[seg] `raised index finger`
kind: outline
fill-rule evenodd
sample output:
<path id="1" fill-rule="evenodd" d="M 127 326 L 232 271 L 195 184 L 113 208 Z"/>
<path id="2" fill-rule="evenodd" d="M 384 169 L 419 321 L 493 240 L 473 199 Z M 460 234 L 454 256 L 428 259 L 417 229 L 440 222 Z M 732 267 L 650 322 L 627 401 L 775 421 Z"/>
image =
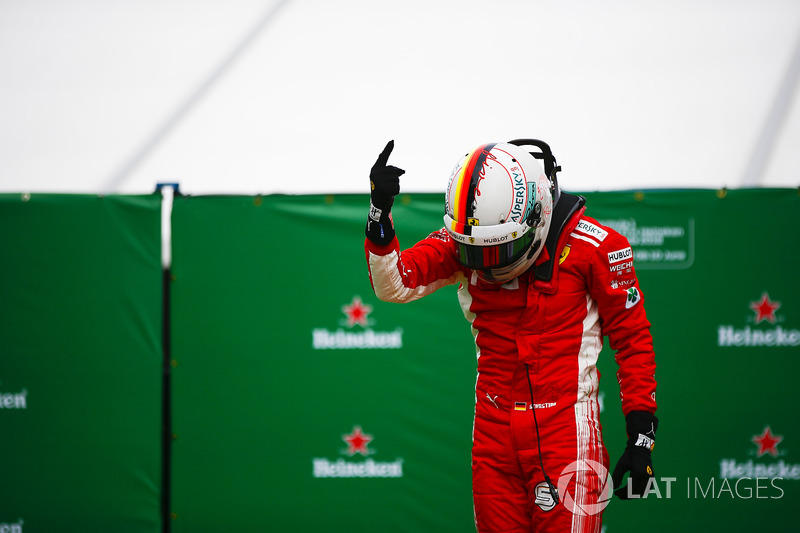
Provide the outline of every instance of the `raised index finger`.
<path id="1" fill-rule="evenodd" d="M 394 145 L 394 141 L 390 140 L 387 144 L 384 149 L 379 156 L 374 166 L 377 167 L 383 167 L 387 165 L 388 159 L 390 155 L 393 150 Z"/>

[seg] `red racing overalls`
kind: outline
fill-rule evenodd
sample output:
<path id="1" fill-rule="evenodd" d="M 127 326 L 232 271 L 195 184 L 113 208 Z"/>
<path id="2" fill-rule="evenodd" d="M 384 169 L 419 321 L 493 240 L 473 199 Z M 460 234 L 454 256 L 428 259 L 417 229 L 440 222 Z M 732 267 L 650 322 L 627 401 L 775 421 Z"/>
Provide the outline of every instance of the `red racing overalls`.
<path id="1" fill-rule="evenodd" d="M 602 510 L 610 494 L 606 483 L 609 460 L 601 436 L 597 361 L 605 336 L 616 355 L 623 413 L 636 410 L 655 413 L 655 358 L 642 295 L 634 269 L 632 251 L 626 237 L 584 215 L 582 206 L 565 217 L 532 268 L 504 285 L 486 283 L 457 261 L 454 244 L 444 228 L 402 252 L 396 237 L 388 246 L 379 246 L 366 239 L 366 254 L 373 290 L 382 301 L 412 302 L 446 285 L 458 284 L 458 299 L 474 334 L 478 357 L 472 459 L 475 520 L 479 533 L 522 533 L 555 531 L 599 532 Z M 559 502 L 555 501 L 544 478 L 545 472 L 558 490 Z"/>

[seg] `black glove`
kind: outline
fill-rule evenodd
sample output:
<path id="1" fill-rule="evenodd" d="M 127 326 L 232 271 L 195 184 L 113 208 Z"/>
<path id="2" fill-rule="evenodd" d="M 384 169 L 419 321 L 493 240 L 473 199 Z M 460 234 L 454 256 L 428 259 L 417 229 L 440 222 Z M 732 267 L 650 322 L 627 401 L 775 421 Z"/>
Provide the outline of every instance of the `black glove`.
<path id="1" fill-rule="evenodd" d="M 632 411 L 626 417 L 626 427 L 628 438 L 626 449 L 617 463 L 612 476 L 614 487 L 618 487 L 615 491 L 615 495 L 621 499 L 626 499 L 640 497 L 644 495 L 648 485 L 648 480 L 654 476 L 652 467 L 651 452 L 655 443 L 655 433 L 658 426 L 658 420 L 653 414 L 643 411 Z M 628 480 L 631 486 L 620 486 L 627 471 L 631 473 Z"/>
<path id="2" fill-rule="evenodd" d="M 394 140 L 388 142 L 373 166 L 370 173 L 371 197 L 371 204 L 365 234 L 373 242 L 380 245 L 387 245 L 393 240 L 395 233 L 390 212 L 395 196 L 400 192 L 399 177 L 406 172 L 402 169 L 386 164 L 394 146 Z"/>

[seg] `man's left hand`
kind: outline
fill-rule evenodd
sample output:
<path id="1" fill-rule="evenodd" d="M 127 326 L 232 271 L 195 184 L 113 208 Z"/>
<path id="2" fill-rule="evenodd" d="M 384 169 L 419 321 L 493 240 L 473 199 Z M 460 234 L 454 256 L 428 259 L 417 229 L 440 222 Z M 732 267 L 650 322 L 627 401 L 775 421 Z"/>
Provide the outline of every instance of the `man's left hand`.
<path id="1" fill-rule="evenodd" d="M 658 426 L 658 420 L 653 414 L 642 411 L 632 411 L 626 417 L 626 425 L 628 440 L 626 448 L 616 465 L 612 477 L 614 487 L 618 487 L 615 491 L 615 495 L 621 499 L 630 499 L 644 497 L 651 479 L 654 475 L 651 455 L 655 442 L 655 433 Z M 624 474 L 630 472 L 628 485 L 620 487 Z"/>

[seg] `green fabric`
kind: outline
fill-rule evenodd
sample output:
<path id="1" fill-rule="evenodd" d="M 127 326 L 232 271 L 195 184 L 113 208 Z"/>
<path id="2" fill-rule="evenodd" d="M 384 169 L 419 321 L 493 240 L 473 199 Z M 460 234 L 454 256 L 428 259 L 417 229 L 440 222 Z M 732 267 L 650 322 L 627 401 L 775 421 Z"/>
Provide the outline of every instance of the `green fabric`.
<path id="1" fill-rule="evenodd" d="M 0 195 L 0 434 L 2 438 L 0 457 L 0 531 L 18 531 L 160 532 L 161 452 L 161 331 L 160 196 L 33 195 Z"/>
<path id="2" fill-rule="evenodd" d="M 371 291 L 362 246 L 370 197 L 357 195 L 175 197 L 172 219 L 173 258 L 171 296 L 173 454 L 170 528 L 176 533 L 292 531 L 472 532 L 470 452 L 476 362 L 473 339 L 451 286 L 406 306 L 379 302 Z M 800 423 L 793 385 L 800 366 L 799 194 L 795 189 L 701 190 L 586 193 L 588 215 L 619 230 L 630 239 L 656 348 L 660 424 L 653 459 L 657 484 L 643 502 L 612 500 L 604 512 L 604 531 L 721 531 L 793 527 L 793 509 L 800 500 Z M 0 527 L 24 527 L 24 531 L 160 531 L 161 463 L 161 332 L 160 197 L 152 196 L 0 195 L 0 426 L 4 442 L 0 456 Z M 443 195 L 418 194 L 398 196 L 392 212 L 401 244 L 406 248 L 442 226 Z M 603 431 L 613 468 L 627 441 L 612 353 L 605 348 L 599 360 Z"/>

